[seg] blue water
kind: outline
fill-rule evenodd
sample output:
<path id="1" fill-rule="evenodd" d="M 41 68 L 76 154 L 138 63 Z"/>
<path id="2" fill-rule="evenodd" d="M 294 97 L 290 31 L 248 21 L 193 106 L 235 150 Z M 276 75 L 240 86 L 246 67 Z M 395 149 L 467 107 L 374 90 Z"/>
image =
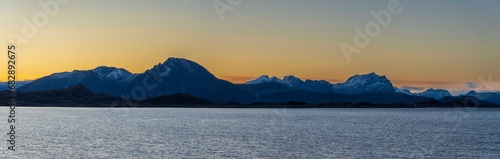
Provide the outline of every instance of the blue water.
<path id="1" fill-rule="evenodd" d="M 500 158 L 500 109 L 466 109 L 462 108 L 450 109 L 188 109 L 180 108 L 164 109 L 94 108 L 17 108 L 17 152 L 6 152 L 8 135 L 1 135 L 1 140 L 6 143 L 0 154 L 0 158 Z M 0 131 L 8 132 L 6 110 L 0 113 L 5 118 Z"/>

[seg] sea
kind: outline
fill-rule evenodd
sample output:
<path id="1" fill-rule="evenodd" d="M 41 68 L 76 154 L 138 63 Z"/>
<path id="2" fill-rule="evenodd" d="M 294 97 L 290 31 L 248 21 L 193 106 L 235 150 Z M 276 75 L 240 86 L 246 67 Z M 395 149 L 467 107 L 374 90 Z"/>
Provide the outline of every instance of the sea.
<path id="1" fill-rule="evenodd" d="M 212 158 L 363 158 L 487 158 L 496 159 L 500 158 L 500 109 L 472 108 L 389 108 L 294 109 L 279 108 L 259 109 L 185 108 L 70 108 L 48 107 L 41 108 L 25 107 L 16 107 L 15 151 L 7 150 L 9 137 L 8 108 L 2 106 L 0 114 L 4 119 L 0 126 L 2 146 L 0 153 L 0 158 Z"/>

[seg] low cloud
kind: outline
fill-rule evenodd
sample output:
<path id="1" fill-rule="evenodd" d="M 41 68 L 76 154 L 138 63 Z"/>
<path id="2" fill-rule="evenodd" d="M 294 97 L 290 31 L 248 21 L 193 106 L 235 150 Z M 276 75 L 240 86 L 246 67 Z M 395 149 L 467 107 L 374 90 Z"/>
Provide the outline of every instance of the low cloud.
<path id="1" fill-rule="evenodd" d="M 422 91 L 425 89 L 423 87 L 419 87 L 409 86 L 402 86 L 401 89 L 403 90 L 407 89 L 405 90 L 416 91 Z"/>
<path id="2" fill-rule="evenodd" d="M 470 89 L 474 89 L 478 88 L 477 84 L 476 84 L 473 82 L 468 82 L 466 83 L 468 88 Z"/>

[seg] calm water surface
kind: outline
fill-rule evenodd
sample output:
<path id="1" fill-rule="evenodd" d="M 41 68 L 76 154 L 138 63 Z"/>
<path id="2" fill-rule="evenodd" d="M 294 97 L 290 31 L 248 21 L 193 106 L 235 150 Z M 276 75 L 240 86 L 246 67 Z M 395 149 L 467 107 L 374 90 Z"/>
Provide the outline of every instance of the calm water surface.
<path id="1" fill-rule="evenodd" d="M 146 109 L 112 108 L 17 108 L 17 149 L 15 153 L 7 152 L 7 135 L 1 135 L 4 147 L 0 153 L 0 158 L 500 158 L 500 109 L 316 109 L 190 109 L 176 108 L 160 109 L 150 108 Z M 7 112 L 2 110 L 1 114 L 5 119 L 0 130 L 7 134 Z"/>

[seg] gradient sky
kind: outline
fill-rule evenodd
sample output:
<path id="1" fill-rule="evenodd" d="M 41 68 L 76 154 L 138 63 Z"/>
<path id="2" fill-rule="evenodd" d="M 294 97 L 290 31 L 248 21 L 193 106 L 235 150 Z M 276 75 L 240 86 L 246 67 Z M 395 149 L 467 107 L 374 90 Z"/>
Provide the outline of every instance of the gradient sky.
<path id="1" fill-rule="evenodd" d="M 324 79 L 334 82 L 340 82 L 355 74 L 374 72 L 385 75 L 398 87 L 405 86 L 443 88 L 456 90 L 473 89 L 500 89 L 500 0 L 442 0 L 438 1 L 418 0 L 401 0 L 402 12 L 392 16 L 391 23 L 381 31 L 361 53 L 352 55 L 352 61 L 348 63 L 338 45 L 343 42 L 352 44 L 355 33 L 352 29 L 357 26 L 363 28 L 368 22 L 376 20 L 369 14 L 371 10 L 378 11 L 387 9 L 388 0 L 245 0 L 239 5 L 233 7 L 233 11 L 224 13 L 224 21 L 220 20 L 211 0 L 72 0 L 68 4 L 61 6 L 59 12 L 26 43 L 18 45 L 18 79 L 34 79 L 56 72 L 91 69 L 103 65 L 125 68 L 134 73 L 140 73 L 156 64 L 164 61 L 169 57 L 182 57 L 198 62 L 218 77 L 237 83 L 243 82 L 264 74 L 281 77 L 285 75 L 293 74 L 304 79 Z M 39 5 L 37 0 L 0 0 L 0 37 L 0 44 L 5 46 L 11 42 L 7 38 L 9 33 L 21 34 L 23 23 L 22 18 L 32 19 L 33 15 L 43 10 Z M 2 82 L 5 78 L 6 67 L 1 67 Z"/>

